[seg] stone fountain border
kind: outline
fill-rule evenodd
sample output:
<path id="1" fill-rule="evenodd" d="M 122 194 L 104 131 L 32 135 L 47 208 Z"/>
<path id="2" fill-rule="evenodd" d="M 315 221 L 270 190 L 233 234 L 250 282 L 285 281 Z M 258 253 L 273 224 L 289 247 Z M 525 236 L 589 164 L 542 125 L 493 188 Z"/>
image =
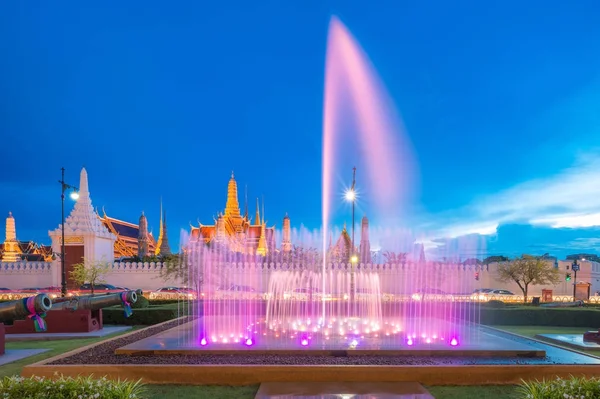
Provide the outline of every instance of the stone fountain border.
<path id="1" fill-rule="evenodd" d="M 365 382 L 417 382 L 427 385 L 510 385 L 517 384 L 524 380 L 574 376 L 600 377 L 600 365 L 576 365 L 568 364 L 546 365 L 377 365 L 370 366 L 360 365 L 179 365 L 136 364 L 132 365 L 98 364 L 57 365 L 49 363 L 69 357 L 99 345 L 136 334 L 146 329 L 141 329 L 71 351 L 24 367 L 22 373 L 23 377 L 37 376 L 51 378 L 61 375 L 74 377 L 94 375 L 115 379 L 141 380 L 148 384 L 226 385 L 254 385 L 266 382 L 342 382 L 346 381 Z M 155 328 L 174 321 L 170 320 L 147 328 Z"/>

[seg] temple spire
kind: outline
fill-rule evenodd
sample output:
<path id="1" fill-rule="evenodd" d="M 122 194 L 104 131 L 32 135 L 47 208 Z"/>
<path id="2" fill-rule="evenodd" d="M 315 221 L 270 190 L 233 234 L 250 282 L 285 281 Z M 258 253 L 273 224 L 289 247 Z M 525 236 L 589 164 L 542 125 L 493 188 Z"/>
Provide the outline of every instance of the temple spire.
<path id="1" fill-rule="evenodd" d="M 161 230 L 160 235 L 162 239 L 159 246 L 160 255 L 170 255 L 171 253 L 168 238 L 167 230 L 166 211 L 165 211 L 163 215 L 163 220 L 161 226 L 162 226 Z"/>
<path id="2" fill-rule="evenodd" d="M 148 256 L 149 236 L 148 232 L 147 219 L 143 211 L 139 219 L 138 238 L 138 258 L 142 259 Z"/>
<path id="3" fill-rule="evenodd" d="M 241 216 L 240 211 L 238 199 L 237 186 L 236 179 L 235 181 L 233 170 L 232 172 L 231 178 L 228 184 L 227 199 L 225 213 L 225 217 L 232 217 Z"/>
<path id="4" fill-rule="evenodd" d="M 245 187 L 245 208 L 244 217 L 247 221 L 248 217 L 248 195 L 247 184 Z"/>
<path id="5" fill-rule="evenodd" d="M 0 259 L 4 262 L 16 262 L 18 259 L 21 253 L 18 243 L 16 239 L 16 234 L 15 219 L 10 211 L 6 220 L 5 239 L 3 248 L 2 259 Z"/>
<path id="6" fill-rule="evenodd" d="M 161 247 L 163 239 L 163 212 L 162 197 L 160 197 L 160 209 L 159 230 L 159 236 L 156 244 L 155 251 L 155 255 L 160 255 L 161 253 Z"/>
<path id="7" fill-rule="evenodd" d="M 255 221 L 255 225 L 260 225 L 261 223 L 260 214 L 259 199 L 257 196 L 256 201 L 256 212 Z"/>

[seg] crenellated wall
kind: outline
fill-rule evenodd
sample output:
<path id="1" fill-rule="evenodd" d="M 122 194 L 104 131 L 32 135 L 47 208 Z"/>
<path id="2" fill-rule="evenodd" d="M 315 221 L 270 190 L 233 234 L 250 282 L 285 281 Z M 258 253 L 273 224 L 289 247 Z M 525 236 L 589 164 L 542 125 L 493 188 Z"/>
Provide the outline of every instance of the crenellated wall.
<path id="1" fill-rule="evenodd" d="M 10 263 L 4 262 L 0 263 L 0 288 L 19 289 L 33 287 L 44 287 L 51 286 L 53 278 L 52 273 L 52 262 L 22 262 Z"/>
<path id="2" fill-rule="evenodd" d="M 356 270 L 364 276 L 369 273 L 375 273 L 379 278 L 381 291 L 390 294 L 411 294 L 423 288 L 434 288 L 450 294 L 468 294 L 479 288 L 505 289 L 520 295 L 521 291 L 516 283 L 502 283 L 497 280 L 496 265 L 479 266 L 456 264 L 426 263 L 408 263 L 404 264 L 362 264 L 356 266 Z M 302 264 L 268 263 L 221 262 L 212 266 L 212 270 L 217 270 L 224 282 L 251 287 L 260 292 L 267 291 L 272 273 L 286 271 L 286 275 L 295 274 L 302 277 L 304 270 L 323 271 L 323 265 L 311 265 L 305 268 Z M 39 287 L 60 286 L 60 262 L 24 262 L 0 263 L 0 288 L 19 289 L 30 287 Z M 166 281 L 159 275 L 163 266 L 161 262 L 114 262 L 110 273 L 105 278 L 106 282 L 112 285 L 151 290 L 170 285 L 183 285 L 178 281 Z M 561 280 L 556 286 L 530 286 L 529 296 L 540 296 L 542 288 L 552 289 L 555 295 L 571 295 L 573 290 L 574 274 L 570 269 L 571 262 L 559 260 L 558 264 Z M 581 260 L 577 278 L 577 282 L 588 282 L 592 284 L 591 295 L 600 289 L 600 264 Z M 326 264 L 325 271 L 331 278 L 340 279 L 351 270 L 351 264 Z M 572 273 L 572 281 L 566 281 L 564 277 L 567 272 Z M 203 276 L 207 282 L 210 276 Z M 361 281 L 357 279 L 358 289 Z"/>

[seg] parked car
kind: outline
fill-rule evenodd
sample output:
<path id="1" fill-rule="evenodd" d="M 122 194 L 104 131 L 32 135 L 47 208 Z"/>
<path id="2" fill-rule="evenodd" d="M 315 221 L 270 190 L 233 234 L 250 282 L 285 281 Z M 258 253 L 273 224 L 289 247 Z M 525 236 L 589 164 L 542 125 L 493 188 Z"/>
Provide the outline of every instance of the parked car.
<path id="1" fill-rule="evenodd" d="M 330 293 L 324 293 L 317 288 L 296 288 L 283 294 L 283 299 L 295 300 L 306 301 L 328 301 L 333 299 L 333 295 Z"/>
<path id="2" fill-rule="evenodd" d="M 94 293 L 115 293 L 123 291 L 114 285 L 101 283 L 102 284 L 94 284 Z M 79 287 L 79 291 L 83 293 L 87 293 L 92 291 L 92 285 L 88 283 L 84 284 L 83 284 Z"/>
<path id="3" fill-rule="evenodd" d="M 492 299 L 501 299 L 505 297 L 515 296 L 515 294 L 510 291 L 501 289 L 483 289 L 478 292 L 474 292 L 471 297 L 472 300 L 481 301 L 488 301 Z"/>
<path id="4" fill-rule="evenodd" d="M 424 288 L 419 290 L 415 293 L 411 295 L 411 299 L 415 301 L 444 301 L 446 300 L 453 301 L 454 299 L 453 295 L 447 293 L 439 289 L 433 288 Z"/>
<path id="5" fill-rule="evenodd" d="M 167 294 L 162 296 L 165 298 L 172 297 L 179 299 L 197 299 L 197 292 L 192 289 L 184 287 L 161 287 L 155 291 L 150 294 L 150 299 L 156 299 L 161 298 L 161 294 Z"/>

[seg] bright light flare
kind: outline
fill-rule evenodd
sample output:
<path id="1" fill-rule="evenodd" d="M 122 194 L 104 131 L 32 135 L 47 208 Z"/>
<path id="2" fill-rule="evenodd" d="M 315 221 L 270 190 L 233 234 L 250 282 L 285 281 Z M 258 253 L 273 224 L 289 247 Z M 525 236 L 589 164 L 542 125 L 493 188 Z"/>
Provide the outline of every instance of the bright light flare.
<path id="1" fill-rule="evenodd" d="M 70 198 L 73 200 L 78 200 L 79 198 L 79 193 L 76 191 L 72 191 L 70 194 Z"/>
<path id="2" fill-rule="evenodd" d="M 354 202 L 356 199 L 356 191 L 352 189 L 348 189 L 345 193 L 344 198 L 349 202 Z"/>

